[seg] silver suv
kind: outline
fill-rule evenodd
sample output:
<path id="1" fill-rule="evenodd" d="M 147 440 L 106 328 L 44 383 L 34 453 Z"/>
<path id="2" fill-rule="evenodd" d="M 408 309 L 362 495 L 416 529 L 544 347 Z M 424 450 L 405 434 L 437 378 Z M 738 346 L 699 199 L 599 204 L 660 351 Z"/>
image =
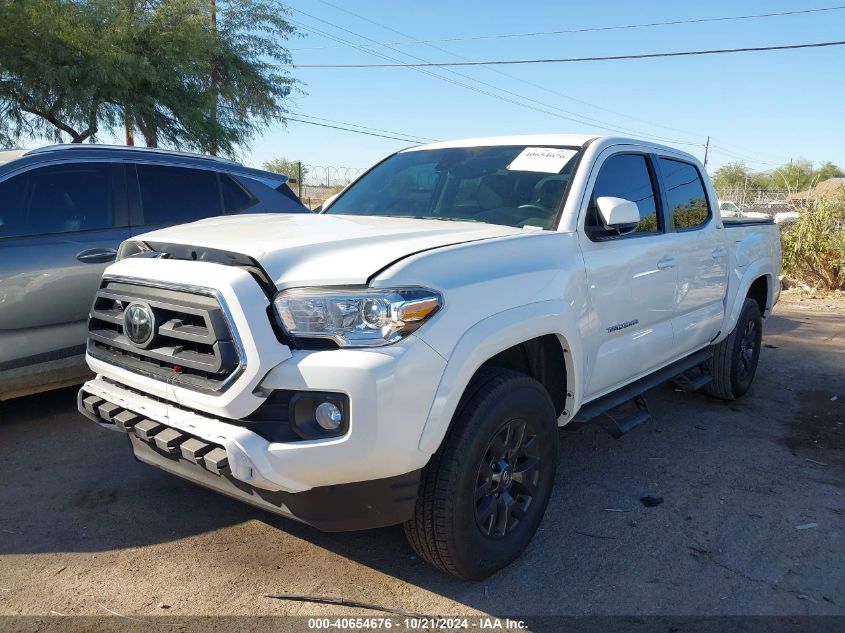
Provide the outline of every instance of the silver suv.
<path id="1" fill-rule="evenodd" d="M 88 373 L 84 360 L 87 317 L 104 268 L 115 259 L 119 244 L 129 237 L 161 227 L 218 215 L 263 212 L 309 213 L 286 184 L 287 176 L 249 168 L 228 160 L 178 152 L 140 148 L 87 145 L 60 145 L 25 151 L 0 152 L 0 400 L 81 382 Z"/>

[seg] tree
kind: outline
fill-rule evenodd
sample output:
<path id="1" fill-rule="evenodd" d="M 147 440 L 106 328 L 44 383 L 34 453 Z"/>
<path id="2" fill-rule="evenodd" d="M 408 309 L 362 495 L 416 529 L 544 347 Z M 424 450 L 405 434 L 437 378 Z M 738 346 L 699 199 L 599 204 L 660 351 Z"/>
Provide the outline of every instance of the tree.
<path id="1" fill-rule="evenodd" d="M 728 191 L 743 187 L 749 178 L 754 176 L 743 162 L 738 161 L 727 164 L 717 169 L 713 174 L 713 181 L 715 188 L 719 191 Z"/>
<path id="2" fill-rule="evenodd" d="M 845 175 L 841 168 L 829 161 L 823 163 L 816 169 L 813 163 L 806 159 L 795 159 L 773 171 L 772 178 L 774 183 L 779 188 L 795 192 L 808 190 L 824 180 Z"/>
<path id="3" fill-rule="evenodd" d="M 765 190 L 771 187 L 770 179 L 767 174 L 752 172 L 742 161 L 725 164 L 713 173 L 713 183 L 718 193 L 725 196 L 732 195 L 739 191 L 748 192 L 755 190 Z"/>
<path id="4" fill-rule="evenodd" d="M 103 125 L 108 126 L 113 123 L 107 105 L 119 67 L 108 68 L 109 53 L 101 35 L 101 27 L 104 17 L 99 4 L 92 5 L 56 0 L 28 0 L 24 2 L 0 2 L 0 117 L 2 142 L 9 144 L 24 136 L 41 135 L 57 141 L 68 136 L 72 142 L 80 142 L 94 137 Z"/>
<path id="5" fill-rule="evenodd" d="M 830 161 L 826 161 L 819 166 L 815 173 L 819 183 L 832 178 L 838 178 L 845 177 L 845 173 L 841 168 Z"/>
<path id="6" fill-rule="evenodd" d="M 276 158 L 263 164 L 265 170 L 286 175 L 293 179 L 297 178 L 299 175 L 299 167 L 301 163 L 297 161 L 291 161 L 283 157 L 279 158 Z M 304 179 L 308 173 L 308 167 L 302 164 L 302 169 L 301 176 Z"/>
<path id="7" fill-rule="evenodd" d="M 128 138 L 139 132 L 149 146 L 164 145 L 230 155 L 272 121 L 284 119 L 284 103 L 296 83 L 279 65 L 291 61 L 283 43 L 296 32 L 283 18 L 288 12 L 278 0 L 153 0 L 1 0 L 0 5 L 0 119 L 5 143 L 33 134 L 79 142 L 93 138 L 99 131 L 126 128 Z"/>

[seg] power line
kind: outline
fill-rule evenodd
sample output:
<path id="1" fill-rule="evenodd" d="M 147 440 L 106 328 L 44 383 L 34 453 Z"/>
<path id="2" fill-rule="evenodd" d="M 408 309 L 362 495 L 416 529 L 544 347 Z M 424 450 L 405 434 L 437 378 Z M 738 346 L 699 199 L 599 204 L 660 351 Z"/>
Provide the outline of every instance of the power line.
<path id="1" fill-rule="evenodd" d="M 416 65 L 408 64 L 410 68 L 446 82 L 465 88 L 474 92 L 541 113 L 584 125 L 597 125 L 602 129 L 624 134 L 632 134 L 631 130 L 569 111 L 471 77 L 449 68 L 443 69 L 448 73 L 496 91 L 492 92 L 450 77 L 447 77 Z M 340 42 L 367 53 L 397 63 L 390 66 L 400 67 L 404 65 L 399 59 L 309 25 L 305 25 L 294 20 L 288 21 L 335 41 Z M 424 63 L 429 63 L 424 59 L 380 43 L 373 39 L 314 15 L 300 9 L 293 9 L 298 13 L 364 40 L 383 46 L 399 54 Z M 698 147 L 702 144 L 675 139 L 655 137 L 656 140 Z M 325 1 L 327 5 L 388 29 L 391 29 Z M 639 135 L 634 130 L 633 135 Z"/>
<path id="2" fill-rule="evenodd" d="M 452 74 L 462 77 L 483 85 L 555 110 L 578 117 L 578 119 L 555 114 L 529 106 L 524 106 L 536 111 L 554 115 L 578 123 L 597 124 L 603 129 L 650 138 L 668 143 L 698 147 L 705 146 L 700 142 L 691 142 L 643 132 L 629 128 L 610 124 L 605 121 L 574 112 L 527 97 L 448 69 L 443 69 Z M 645 119 L 589 102 L 500 70 L 496 67 L 487 67 L 490 71 L 509 79 L 586 106 L 654 127 L 662 128 L 693 137 L 697 136 L 704 137 L 705 133 L 697 133 Z M 412 36 L 393 27 L 379 22 L 325 0 L 319 0 L 322 4 L 411 40 Z M 398 53 L 419 61 L 427 61 L 346 29 L 342 30 L 384 47 L 385 46 Z M 462 60 L 469 59 L 444 48 L 431 44 L 425 44 L 430 48 Z M 722 144 L 750 154 L 756 153 L 727 143 Z M 458 82 L 457 84 L 489 96 L 496 96 L 473 88 Z M 315 16 L 307 15 L 337 28 L 342 28 Z M 748 162 L 767 162 L 760 159 L 748 158 Z M 349 44 L 355 47 L 375 55 L 369 48 L 362 48 Z M 450 83 L 456 83 L 444 77 L 432 75 Z M 514 103 L 511 99 L 503 99 L 507 102 Z M 349 41 L 332 38 L 335 41 Z"/>
<path id="3" fill-rule="evenodd" d="M 592 122 L 607 130 L 646 137 L 673 144 L 703 147 L 702 142 L 691 142 L 649 134 L 610 124 L 606 122 L 562 109 L 473 78 L 453 70 L 444 69 L 446 72 L 493 89 L 559 111 L 553 112 L 514 100 L 432 72 L 425 69 L 411 67 L 416 71 L 487 96 L 543 113 L 579 123 Z M 694 133 L 611 110 L 605 107 L 590 103 L 501 71 L 491 66 L 491 71 L 508 78 L 582 104 L 645 123 L 649 125 L 674 130 L 694 137 Z M 398 59 L 309 25 L 300 25 L 305 29 L 332 40 L 383 59 L 399 63 Z M 320 0 L 323 4 L 367 22 L 406 37 L 410 35 L 324 0 Z M 300 10 L 302 14 L 362 39 L 384 46 L 377 41 L 323 19 Z M 321 119 L 345 125 L 386 132 L 391 135 L 401 135 L 404 140 L 412 141 L 408 137 L 412 136 L 416 139 L 431 140 L 424 137 L 364 126 L 326 119 Z M 401 55 L 423 62 L 428 60 L 386 46 Z M 438 46 L 429 47 L 461 59 L 466 59 Z M 748 162 L 774 164 L 764 160 L 748 158 Z M 580 118 L 561 115 L 557 112 L 572 114 Z M 742 158 L 746 157 L 731 152 L 735 156 Z M 298 116 L 315 117 L 294 113 Z"/>
<path id="4" fill-rule="evenodd" d="M 419 144 L 418 140 L 409 139 L 396 136 L 392 136 L 345 127 L 312 121 L 285 116 L 285 120 L 328 128 L 372 136 L 412 143 Z"/>
<path id="5" fill-rule="evenodd" d="M 327 122 L 344 126 L 348 126 L 356 128 L 360 128 L 366 131 L 374 131 L 402 137 L 411 137 L 428 142 L 435 142 L 439 139 L 434 139 L 422 136 L 373 127 L 342 121 L 315 116 L 297 112 L 290 112 L 289 114 L 300 117 L 304 117 L 310 119 L 315 119 L 319 121 Z"/>
<path id="6" fill-rule="evenodd" d="M 300 68 L 330 68 L 334 69 L 371 68 L 413 68 L 473 66 L 541 64 L 610 61 L 708 55 L 802 49 L 839 46 L 845 45 L 845 41 L 826 42 L 768 46 L 762 47 L 746 47 L 727 49 L 717 49 L 619 55 L 560 58 L 544 58 L 513 60 L 492 60 L 470 61 L 367 64 L 358 63 L 344 64 L 278 64 L 279 67 Z"/>
<path id="7" fill-rule="evenodd" d="M 742 20 L 787 16 L 834 11 L 845 9 L 845 5 L 816 8 L 789 11 L 731 16 L 725 16 L 644 23 L 577 28 L 548 31 L 513 33 L 430 39 L 413 39 L 401 41 L 381 43 L 387 45 L 401 45 L 441 43 L 544 36 L 645 28 Z M 337 48 L 334 46 L 300 48 L 291 50 L 316 50 L 332 48 Z"/>
<path id="8" fill-rule="evenodd" d="M 704 145 L 699 142 L 691 142 L 663 136 L 659 137 L 652 134 L 644 134 L 634 129 L 610 123 L 534 99 L 445 68 L 446 71 L 460 76 L 505 93 L 578 118 L 562 117 L 578 123 L 596 124 L 604 129 L 625 134 L 632 134 L 636 136 L 649 136 L 665 142 L 700 147 Z M 688 131 L 654 123 L 611 110 L 602 106 L 578 99 L 561 92 L 505 72 L 492 66 L 489 70 L 510 80 L 518 82 L 569 100 L 627 118 L 640 121 L 652 126 L 673 130 L 686 135 L 695 136 Z M 411 36 L 391 26 L 379 22 L 332 3 L 327 0 L 319 0 L 323 4 L 364 21 L 407 38 Z M 467 60 L 467 58 L 436 45 L 427 44 L 428 47 L 461 60 Z M 419 61 L 429 61 L 409 54 L 397 51 L 401 54 Z"/>

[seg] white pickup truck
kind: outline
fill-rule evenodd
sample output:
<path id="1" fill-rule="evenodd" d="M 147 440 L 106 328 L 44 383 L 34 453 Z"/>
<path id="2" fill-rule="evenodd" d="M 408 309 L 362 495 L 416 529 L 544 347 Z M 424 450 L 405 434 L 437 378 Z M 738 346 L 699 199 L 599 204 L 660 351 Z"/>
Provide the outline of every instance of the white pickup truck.
<path id="1" fill-rule="evenodd" d="M 535 135 L 444 142 L 402 150 L 377 164 L 316 214 L 240 216 L 205 220 L 142 235 L 122 244 L 118 261 L 107 269 L 90 314 L 87 362 L 97 375 L 79 391 L 79 411 L 101 425 L 127 433 L 137 459 L 246 502 L 332 532 L 403 523 L 411 545 L 422 558 L 460 578 L 481 579 L 513 561 L 532 539 L 548 503 L 555 474 L 559 427 L 598 420 L 616 437 L 649 417 L 642 392 L 666 380 L 728 400 L 742 396 L 752 384 L 760 351 L 762 322 L 778 299 L 781 245 L 772 222 L 726 224 L 720 216 L 714 191 L 700 162 L 686 153 L 644 141 L 571 135 Z"/>

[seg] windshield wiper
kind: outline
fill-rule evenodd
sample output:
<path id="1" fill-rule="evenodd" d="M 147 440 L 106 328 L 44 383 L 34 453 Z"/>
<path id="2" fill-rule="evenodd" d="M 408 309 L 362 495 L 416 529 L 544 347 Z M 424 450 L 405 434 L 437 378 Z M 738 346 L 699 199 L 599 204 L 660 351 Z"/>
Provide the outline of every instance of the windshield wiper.
<path id="1" fill-rule="evenodd" d="M 452 218 L 446 217 L 422 216 L 389 216 L 392 217 L 405 217 L 413 219 L 432 220 L 442 221 L 457 222 L 470 222 L 477 223 L 492 224 L 491 223 L 475 219 Z"/>

